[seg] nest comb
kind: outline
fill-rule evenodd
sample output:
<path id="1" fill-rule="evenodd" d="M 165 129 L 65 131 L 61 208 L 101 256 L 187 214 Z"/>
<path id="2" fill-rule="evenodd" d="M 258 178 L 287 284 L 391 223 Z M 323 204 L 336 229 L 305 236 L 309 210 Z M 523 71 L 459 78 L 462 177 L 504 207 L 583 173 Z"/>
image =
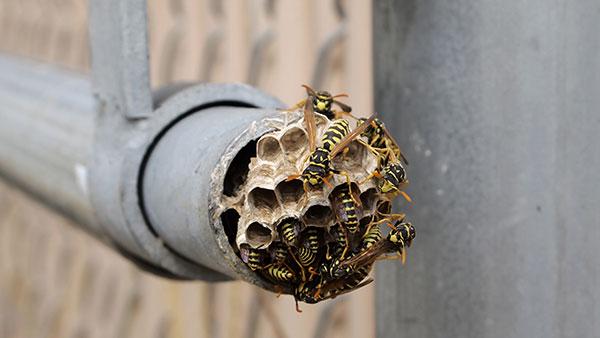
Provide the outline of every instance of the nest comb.
<path id="1" fill-rule="evenodd" d="M 236 243 L 238 247 L 266 248 L 279 237 L 276 227 L 282 220 L 291 217 L 300 219 L 306 227 L 313 226 L 328 230 L 336 221 L 331 193 L 339 186 L 346 183 L 346 178 L 335 174 L 330 180 L 331 186 L 323 184 L 322 188 L 305 191 L 301 179 L 288 180 L 289 176 L 300 173 L 308 163 L 309 152 L 308 137 L 303 118 L 298 118 L 302 115 L 297 112 L 289 115 L 296 117 L 276 129 L 260 137 L 256 144 L 256 157 L 251 159 L 245 182 L 240 186 L 235 196 L 229 199 L 228 208 L 235 209 L 239 215 Z M 377 159 L 365 146 L 358 142 L 352 142 L 347 149 L 336 156 L 332 162 L 333 166 L 348 173 L 352 182 L 353 189 L 359 194 L 363 207 L 362 218 L 369 218 L 380 198 L 373 180 L 360 184 L 356 183 L 362 180 L 377 168 Z M 327 118 L 316 113 L 317 141 L 331 123 Z"/>

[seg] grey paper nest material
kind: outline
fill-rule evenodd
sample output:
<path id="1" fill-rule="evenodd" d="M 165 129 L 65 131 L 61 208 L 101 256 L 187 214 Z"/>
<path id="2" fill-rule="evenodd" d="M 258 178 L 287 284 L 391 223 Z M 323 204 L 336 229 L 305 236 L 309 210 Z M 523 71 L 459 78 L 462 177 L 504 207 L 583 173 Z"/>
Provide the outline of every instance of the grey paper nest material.
<path id="1" fill-rule="evenodd" d="M 345 177 L 336 175 L 329 181 L 333 187 L 324 184 L 322 190 L 316 189 L 305 192 L 301 179 L 288 180 L 289 176 L 300 173 L 308 163 L 309 150 L 307 133 L 304 126 L 304 120 L 300 118 L 262 136 L 257 142 L 256 151 L 257 156 L 251 160 L 246 181 L 239 189 L 238 203 L 228 206 L 237 210 L 240 215 L 236 240 L 238 247 L 248 246 L 255 249 L 266 248 L 274 241 L 280 240 L 276 227 L 285 218 L 294 217 L 303 220 L 305 226 L 314 226 L 328 230 L 336 222 L 331 201 L 331 192 L 338 186 L 346 183 Z M 334 167 L 349 173 L 352 181 L 356 182 L 363 179 L 376 169 L 378 159 L 359 142 L 352 142 L 347 152 L 338 155 L 333 162 Z M 369 180 L 363 184 L 357 185 L 360 198 L 365 200 L 365 204 L 374 207 L 379 200 L 373 181 Z M 316 115 L 318 132 L 317 136 L 318 140 L 331 123 L 325 116 Z M 371 215 L 373 209 L 362 212 L 364 217 Z"/>

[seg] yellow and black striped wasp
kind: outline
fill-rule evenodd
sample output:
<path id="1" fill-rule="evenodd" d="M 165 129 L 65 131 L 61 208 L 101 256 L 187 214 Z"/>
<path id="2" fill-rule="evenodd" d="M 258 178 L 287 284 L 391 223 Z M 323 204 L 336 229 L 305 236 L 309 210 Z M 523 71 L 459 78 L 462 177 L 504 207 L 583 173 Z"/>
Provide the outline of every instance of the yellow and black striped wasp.
<path id="1" fill-rule="evenodd" d="M 277 266 L 271 265 L 267 267 L 261 272 L 270 280 L 276 282 L 292 283 L 297 281 L 297 277 L 293 270 L 285 265 Z"/>
<path id="2" fill-rule="evenodd" d="M 292 217 L 284 219 L 277 225 L 277 229 L 279 233 L 279 235 L 283 242 L 289 246 L 294 246 L 297 244 L 301 226 L 301 220 Z"/>
<path id="3" fill-rule="evenodd" d="M 370 122 L 368 126 L 360 136 L 364 136 L 367 140 L 366 144 L 378 155 L 379 159 L 380 165 L 386 165 L 389 159 L 389 155 L 393 154 L 396 158 L 400 158 L 408 166 L 408 161 L 401 151 L 397 142 L 389 132 L 383 122 L 380 119 L 376 118 Z M 366 118 L 357 119 L 361 124 L 367 122 Z"/>
<path id="4" fill-rule="evenodd" d="M 408 201 L 411 202 L 412 200 L 408 194 L 402 190 L 408 183 L 408 180 L 406 176 L 406 170 L 400 161 L 398 161 L 394 153 L 390 151 L 389 160 L 382 168 L 378 168 L 364 179 L 360 182 L 362 183 L 374 177 L 379 179 L 378 188 L 381 193 L 391 195 L 392 198 L 400 194 Z"/>
<path id="5" fill-rule="evenodd" d="M 341 114 L 348 114 L 352 111 L 351 107 L 335 99 L 341 97 L 347 97 L 348 95 L 344 93 L 335 95 L 333 95 L 327 91 L 317 91 L 307 85 L 302 85 L 306 90 L 307 94 L 307 98 L 300 101 L 288 110 L 291 111 L 305 106 L 307 103 L 311 105 L 313 111 L 325 116 L 330 120 L 338 119 Z M 337 105 L 342 111 L 340 112 L 333 109 L 333 105 Z"/>
<path id="6" fill-rule="evenodd" d="M 319 280 L 316 279 L 298 284 L 294 290 L 293 294 L 296 304 L 296 311 L 301 312 L 297 301 L 301 301 L 310 304 L 314 304 L 327 299 L 332 299 L 338 296 L 363 287 L 374 281 L 370 278 L 366 280 L 365 279 L 370 272 L 371 268 L 370 266 L 364 266 L 359 268 L 355 271 L 351 271 L 347 274 L 338 279 L 332 279 L 324 281 L 323 279 Z"/>
<path id="7" fill-rule="evenodd" d="M 240 254 L 243 262 L 247 264 L 248 267 L 253 271 L 265 268 L 268 264 L 269 256 L 266 250 L 261 249 L 257 249 L 249 247 L 240 247 Z"/>
<path id="8" fill-rule="evenodd" d="M 401 219 L 396 221 L 394 225 L 389 226 L 393 228 L 386 237 L 386 238 L 379 240 L 368 248 L 360 252 L 356 255 L 344 260 L 339 263 L 339 269 L 343 271 L 357 267 L 366 266 L 370 265 L 383 256 L 383 259 L 389 259 L 400 258 L 404 264 L 405 260 L 405 249 L 410 246 L 416 235 L 415 227 L 412 224 Z M 387 256 L 387 255 L 395 252 L 396 256 Z"/>
<path id="9" fill-rule="evenodd" d="M 370 265 L 365 265 L 361 266 L 355 270 L 353 270 L 345 276 L 334 280 L 328 281 L 317 287 L 317 289 L 313 297 L 321 301 L 327 299 L 332 299 L 340 295 L 356 290 L 373 282 L 372 278 L 365 279 L 369 274 L 372 268 L 372 264 Z"/>
<path id="10" fill-rule="evenodd" d="M 361 135 L 368 139 L 363 144 L 369 148 L 378 158 L 378 169 L 365 178 L 361 183 L 366 181 L 374 177 L 381 179 L 379 186 L 380 191 L 385 194 L 390 194 L 394 196 L 401 194 L 407 201 L 411 201 L 410 197 L 403 191 L 401 190 L 408 182 L 404 165 L 408 165 L 408 161 L 401 151 L 396 141 L 387 129 L 382 121 L 377 118 L 370 122 L 368 126 Z M 363 124 L 368 122 L 365 118 L 360 118 L 359 123 Z"/>
<path id="11" fill-rule="evenodd" d="M 308 166 L 299 174 L 288 176 L 288 181 L 299 178 L 303 180 L 305 190 L 308 190 L 307 186 L 314 187 L 319 186 L 323 183 L 331 185 L 328 181 L 329 177 L 335 174 L 344 175 L 349 184 L 350 180 L 348 173 L 337 170 L 332 167 L 331 161 L 337 154 L 343 150 L 355 139 L 361 135 L 375 117 L 375 113 L 366 121 L 350 132 L 347 120 L 341 119 L 335 120 L 326 130 L 321 140 L 322 145 L 316 148 L 316 124 L 312 105 L 305 104 L 304 115 L 304 119 L 308 136 L 310 153 Z M 359 204 L 361 202 L 355 201 Z"/>

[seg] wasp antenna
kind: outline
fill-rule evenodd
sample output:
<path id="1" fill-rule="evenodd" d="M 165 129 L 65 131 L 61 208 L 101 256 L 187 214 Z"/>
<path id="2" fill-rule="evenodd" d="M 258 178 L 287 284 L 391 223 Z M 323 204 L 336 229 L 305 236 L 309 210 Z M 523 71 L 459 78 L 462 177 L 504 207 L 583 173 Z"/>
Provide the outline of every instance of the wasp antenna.
<path id="1" fill-rule="evenodd" d="M 333 189 L 333 185 L 329 182 L 327 178 L 324 177 L 322 178 L 324 183 L 330 188 Z"/>
<path id="2" fill-rule="evenodd" d="M 314 95 L 312 96 L 316 95 L 316 93 L 314 89 L 308 85 L 304 84 L 300 85 L 303 87 L 304 87 L 309 95 Z"/>
<path id="3" fill-rule="evenodd" d="M 400 191 L 400 194 L 410 203 L 412 203 L 412 199 L 406 192 L 402 191 Z"/>
<path id="4" fill-rule="evenodd" d="M 295 175 L 290 175 L 286 178 L 286 182 L 288 182 L 299 178 L 302 176 L 299 174 L 293 174 Z"/>
<path id="5" fill-rule="evenodd" d="M 341 94 L 337 94 L 333 96 L 331 97 L 333 98 L 344 97 L 348 97 L 350 96 L 346 93 L 339 93 Z"/>

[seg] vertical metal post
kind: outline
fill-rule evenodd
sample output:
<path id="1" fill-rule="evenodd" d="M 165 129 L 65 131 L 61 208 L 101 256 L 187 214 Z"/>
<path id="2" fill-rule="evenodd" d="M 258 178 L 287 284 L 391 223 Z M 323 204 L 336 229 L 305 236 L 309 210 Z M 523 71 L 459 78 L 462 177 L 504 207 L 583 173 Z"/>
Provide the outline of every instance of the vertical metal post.
<path id="1" fill-rule="evenodd" d="M 145 0 L 132 0 L 128 1 L 112 0 L 92 0 L 89 5 L 90 21 L 90 37 L 92 53 L 92 76 L 95 93 L 103 106 L 103 110 L 111 114 L 113 110 L 129 118 L 140 118 L 149 116 L 152 111 L 152 94 L 150 89 L 149 72 L 149 60 L 147 30 L 147 5 Z"/>
<path id="2" fill-rule="evenodd" d="M 408 169 L 412 182 L 409 192 L 416 202 L 408 211 L 417 228 L 417 236 L 405 266 L 392 262 L 381 263 L 377 270 L 377 337 L 521 337 L 596 336 L 600 330 L 600 256 L 597 251 L 600 246 L 600 144 L 598 137 L 600 126 L 600 2 L 591 0 L 546 2 L 542 0 L 506 2 L 425 1 L 386 1 L 374 1 L 374 55 L 376 107 L 404 147 L 411 163 Z"/>

